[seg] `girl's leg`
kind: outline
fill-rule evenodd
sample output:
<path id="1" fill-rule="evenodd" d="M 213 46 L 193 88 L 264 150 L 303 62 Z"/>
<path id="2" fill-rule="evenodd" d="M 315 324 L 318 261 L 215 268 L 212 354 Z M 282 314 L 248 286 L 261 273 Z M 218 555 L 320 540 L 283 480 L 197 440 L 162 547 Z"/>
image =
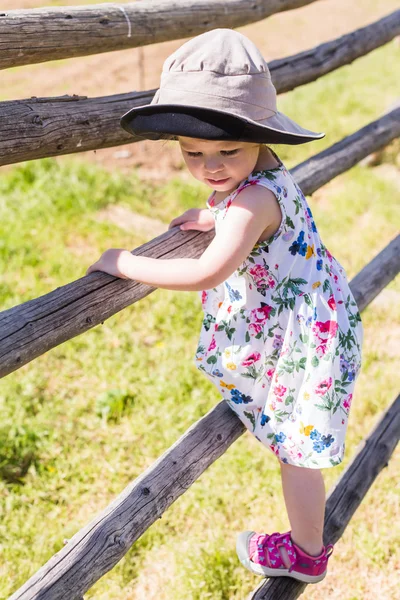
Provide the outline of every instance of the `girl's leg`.
<path id="1" fill-rule="evenodd" d="M 317 556 L 321 553 L 323 546 L 323 531 L 325 507 L 325 486 L 321 470 L 298 467 L 280 462 L 283 492 L 291 529 L 292 541 L 308 554 Z"/>

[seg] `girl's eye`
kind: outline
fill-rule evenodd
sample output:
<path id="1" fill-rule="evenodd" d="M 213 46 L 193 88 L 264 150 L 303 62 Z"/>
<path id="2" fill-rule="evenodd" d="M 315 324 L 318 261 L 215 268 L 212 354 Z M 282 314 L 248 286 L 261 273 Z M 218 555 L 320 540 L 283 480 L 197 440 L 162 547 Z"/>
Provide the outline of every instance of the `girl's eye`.
<path id="1" fill-rule="evenodd" d="M 201 152 L 187 152 L 188 156 L 191 157 L 197 157 L 201 156 Z"/>
<path id="2" fill-rule="evenodd" d="M 232 149 L 234 150 L 225 151 L 221 151 L 221 154 L 224 156 L 232 156 L 238 153 L 239 150 L 237 149 Z"/>

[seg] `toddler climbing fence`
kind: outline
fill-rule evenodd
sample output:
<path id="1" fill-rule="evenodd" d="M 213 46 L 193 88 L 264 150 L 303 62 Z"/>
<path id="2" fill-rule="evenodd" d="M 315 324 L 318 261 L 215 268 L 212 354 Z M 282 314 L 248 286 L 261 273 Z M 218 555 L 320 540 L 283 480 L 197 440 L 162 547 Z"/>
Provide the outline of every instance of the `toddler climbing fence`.
<path id="1" fill-rule="evenodd" d="M 134 481 L 99 515 L 80 531 L 12 596 L 10 600 L 78 600 L 102 576 L 117 564 L 132 545 L 165 511 L 244 431 L 244 426 L 223 400 L 194 425 L 150 468 Z M 179 4 L 150 0 L 130 4 L 0 11 L 0 68 L 134 47 L 195 35 L 217 27 L 236 27 L 260 20 L 277 12 L 306 5 L 318 0 L 183 0 Z M 119 127 L 119 117 L 130 108 L 150 102 L 155 90 L 88 99 L 80 95 L 0 102 L 0 165 L 130 143 L 133 139 Z M 117 279 L 103 273 L 96 273 L 68 284 L 45 295 L 0 313 L 0 376 L 4 376 L 65 341 L 88 330 L 152 292 L 154 288 L 135 282 Z M 365 441 L 329 496 L 326 509 L 324 543 L 334 543 L 339 539 L 355 511 L 380 471 L 387 465 L 399 439 L 400 427 L 400 395 L 382 416 L 377 426 Z M 320 77 L 387 43 L 400 33 L 400 10 L 374 23 L 302 53 L 268 63 L 278 93 L 290 90 Z M 396 108 L 370 124 L 295 167 L 291 172 L 307 196 L 400 135 L 400 108 Z M 396 236 L 351 282 L 350 287 L 361 312 L 400 271 L 400 236 Z M 184 232 L 174 228 L 136 249 L 132 253 L 160 258 L 199 257 L 212 239 L 214 233 Z M 307 585 L 288 578 L 265 580 L 249 597 L 259 600 L 290 600 L 298 597 Z"/>

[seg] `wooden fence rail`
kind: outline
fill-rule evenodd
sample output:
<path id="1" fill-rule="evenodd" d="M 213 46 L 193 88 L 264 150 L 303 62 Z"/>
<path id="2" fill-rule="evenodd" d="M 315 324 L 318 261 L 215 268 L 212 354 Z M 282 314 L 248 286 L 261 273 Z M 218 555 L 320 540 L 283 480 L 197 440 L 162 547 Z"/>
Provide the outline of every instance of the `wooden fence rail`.
<path id="1" fill-rule="evenodd" d="M 78 533 L 12 596 L 9 600 L 82 600 L 85 592 L 101 577 L 117 564 L 133 544 L 246 429 L 235 414 L 223 400 L 194 425 L 145 472 L 133 482 L 100 514 Z M 190 37 L 217 27 L 237 27 L 260 20 L 275 13 L 311 4 L 313 0 L 182 0 L 178 3 L 155 0 L 143 0 L 130 4 L 0 11 L 0 69 L 52 60 L 136 47 L 161 41 Z M 119 117 L 130 108 L 150 102 L 155 90 L 89 99 L 85 97 L 37 98 L 0 103 L 0 165 L 45 157 L 115 146 L 135 141 L 119 127 Z M 152 287 L 115 278 L 103 273 L 94 273 L 0 314 L 0 376 L 7 375 L 50 349 L 95 326 L 119 311 L 154 291 Z M 325 516 L 324 543 L 335 543 L 341 536 L 352 516 L 381 470 L 387 465 L 400 436 L 400 395 L 384 414 L 328 497 Z M 400 14 L 399 10 L 379 21 L 305 52 L 271 62 L 269 66 L 278 94 L 314 80 L 387 43 L 400 33 Z M 292 173 L 307 196 L 335 177 L 349 169 L 367 155 L 381 148 L 400 135 L 400 107 L 293 168 Z M 351 281 L 350 286 L 361 312 L 400 271 L 400 235 L 394 239 Z M 177 257 L 197 258 L 211 241 L 214 233 L 184 232 L 174 228 L 136 249 L 133 253 L 165 259 Z M 306 585 L 289 578 L 278 578 L 262 582 L 250 596 L 251 600 L 293 600 L 303 592 Z"/>
<path id="2" fill-rule="evenodd" d="M 155 289 L 142 283 L 118 279 L 104 273 L 93 273 L 42 296 L 0 313 L 0 377 L 7 375 L 52 348 L 90 329 L 129 305 L 151 293 Z M 400 120 L 395 118 L 395 114 L 400 115 L 400 109 L 389 114 L 294 168 L 292 173 L 305 194 L 310 194 L 325 183 L 352 166 L 375 149 L 385 144 L 387 139 L 400 135 Z M 174 228 L 134 250 L 134 254 L 166 259 L 181 257 L 198 258 L 213 238 L 214 232 L 203 233 L 194 231 L 183 232 L 178 228 Z M 378 294 L 380 285 L 391 280 L 400 270 L 400 235 L 388 245 L 377 260 L 379 264 L 377 284 L 367 281 L 368 289 L 359 290 L 364 299 L 373 288 Z"/>
<path id="3" fill-rule="evenodd" d="M 155 90 L 150 90 L 93 98 L 75 95 L 52 98 L 34 98 L 0 102 L 0 166 L 28 160 L 117 146 L 138 141 L 123 130 L 119 124 L 120 117 L 132 107 L 149 103 L 154 96 Z M 370 25 L 301 53 L 269 62 L 271 76 L 278 93 L 283 93 L 315 80 L 324 75 L 351 62 L 388 42 L 400 33 L 400 9 L 390 15 Z"/>
<path id="4" fill-rule="evenodd" d="M 277 13 L 301 7 L 312 3 L 317 0 L 180 0 L 174 3 L 167 0 L 143 0 L 119 5 L 108 4 L 92 6 L 47 8 L 40 8 L 29 10 L 0 11 L 0 69 L 64 58 L 75 57 L 131 48 L 187 37 L 191 37 L 218 27 L 234 28 L 258 21 Z"/>
<path id="5" fill-rule="evenodd" d="M 363 440 L 356 455 L 335 485 L 328 496 L 325 513 L 324 534 L 324 544 L 335 543 L 340 539 L 351 518 L 361 503 L 372 484 L 382 469 L 386 467 L 393 452 L 400 438 L 400 396 L 398 396 L 389 408 L 381 417 L 378 423 L 367 439 Z M 294 600 L 304 591 L 306 584 L 287 578 L 264 580 L 248 600 Z"/>
<path id="6" fill-rule="evenodd" d="M 78 600 L 99 579 L 119 562 L 133 544 L 194 482 L 246 429 L 225 401 L 221 402 L 195 424 L 145 472 L 133 482 L 98 516 L 69 540 L 66 546 L 56 554 L 8 600 Z M 363 444 L 363 448 L 355 458 L 329 496 L 327 503 L 324 534 L 324 543 L 334 543 L 339 539 L 352 516 L 380 471 L 387 465 L 399 439 L 400 431 L 400 395 L 384 415 L 374 431 Z M 298 597 L 306 585 L 289 579 L 264 582 L 252 598 L 271 600 L 290 600 Z"/>

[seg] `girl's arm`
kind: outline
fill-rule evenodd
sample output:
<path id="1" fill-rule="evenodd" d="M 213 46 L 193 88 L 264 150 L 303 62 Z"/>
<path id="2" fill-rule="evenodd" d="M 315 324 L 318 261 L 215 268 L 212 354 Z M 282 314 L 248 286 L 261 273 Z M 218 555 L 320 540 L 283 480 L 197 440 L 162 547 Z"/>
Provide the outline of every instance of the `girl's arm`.
<path id="1" fill-rule="evenodd" d="M 107 250 L 98 261 L 89 267 L 87 274 L 99 270 L 121 278 L 136 280 L 151 286 L 167 289 L 186 291 L 199 291 L 215 287 L 225 280 L 240 266 L 250 253 L 263 231 L 269 227 L 276 228 L 277 210 L 281 219 L 280 209 L 274 194 L 269 190 L 255 185 L 243 190 L 234 200 L 215 238 L 198 259 L 181 258 L 175 259 L 157 259 L 132 255 L 128 250 L 116 249 Z"/>
<path id="2" fill-rule="evenodd" d="M 192 208 L 187 210 L 181 215 L 173 219 L 169 224 L 168 229 L 179 225 L 181 230 L 196 230 L 205 232 L 209 231 L 215 227 L 215 221 L 213 216 L 209 210 L 207 209 Z"/>

